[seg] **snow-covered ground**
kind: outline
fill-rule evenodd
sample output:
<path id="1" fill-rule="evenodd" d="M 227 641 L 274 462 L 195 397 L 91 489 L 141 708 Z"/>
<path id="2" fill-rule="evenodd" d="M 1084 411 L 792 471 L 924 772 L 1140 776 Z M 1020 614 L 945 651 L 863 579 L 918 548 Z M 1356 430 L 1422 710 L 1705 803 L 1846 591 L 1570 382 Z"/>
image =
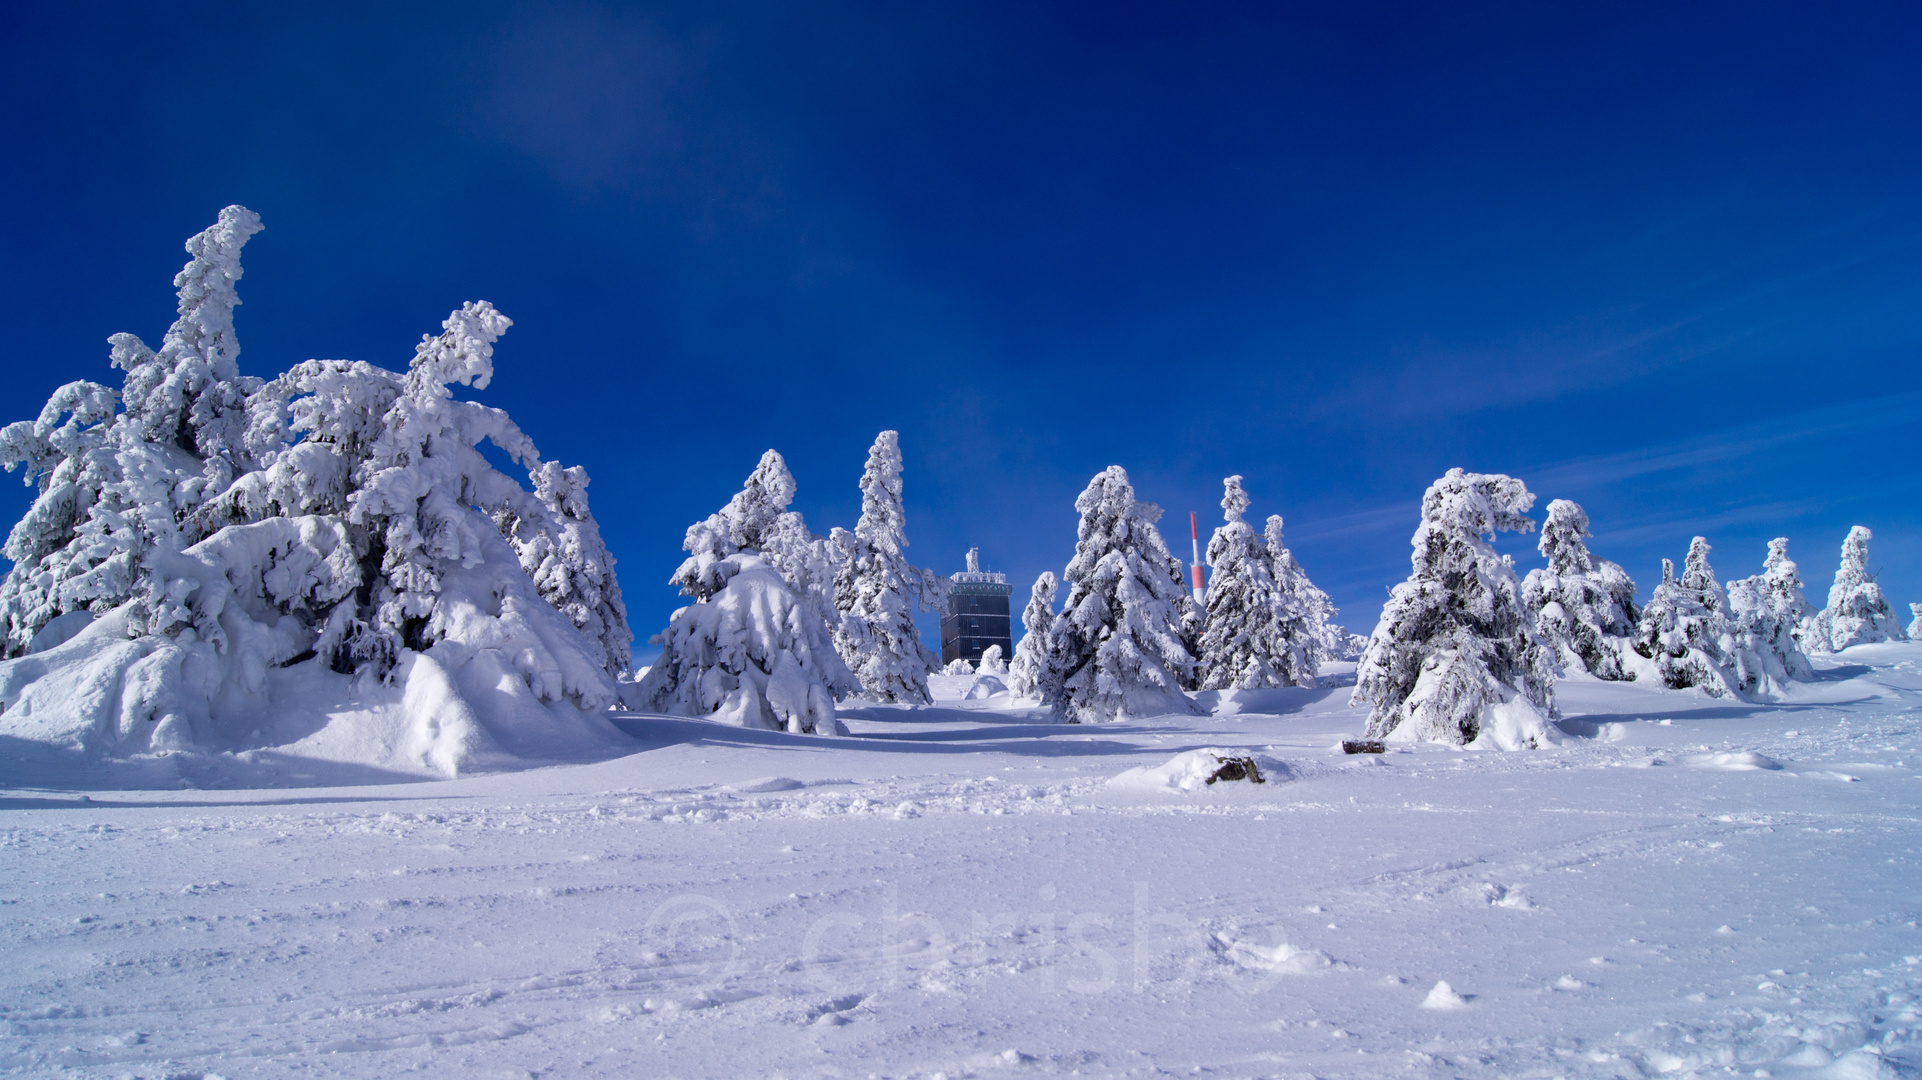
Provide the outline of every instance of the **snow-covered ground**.
<path id="1" fill-rule="evenodd" d="M 999 697 L 965 700 L 971 677 L 936 678 L 938 706 L 845 708 L 850 738 L 791 736 L 646 715 L 621 719 L 633 751 L 607 760 L 439 782 L 214 791 L 220 771 L 189 770 L 202 789 L 81 791 L 87 780 L 5 747 L 0 785 L 0 1073 L 102 1077 L 442 1076 L 639 1077 L 1120 1075 L 1506 1077 L 1898 1075 L 1922 1064 L 1922 862 L 1921 644 L 1851 648 L 1788 704 L 1755 706 L 1589 680 L 1560 683 L 1566 745 L 1510 754 L 1423 747 L 1349 758 L 1337 746 L 1361 727 L 1344 688 L 1201 696 L 1212 716 L 1055 726 Z M 1248 755 L 1267 782 L 1179 783 L 1204 747 Z M 294 763 L 273 774 L 284 784 L 342 782 Z"/>

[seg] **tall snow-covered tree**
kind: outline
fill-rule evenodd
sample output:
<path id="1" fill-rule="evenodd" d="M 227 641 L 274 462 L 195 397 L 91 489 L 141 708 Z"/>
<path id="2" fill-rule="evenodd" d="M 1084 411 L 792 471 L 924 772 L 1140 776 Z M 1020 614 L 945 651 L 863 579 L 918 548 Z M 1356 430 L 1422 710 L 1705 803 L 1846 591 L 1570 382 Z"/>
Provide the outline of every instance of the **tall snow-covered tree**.
<path id="1" fill-rule="evenodd" d="M 1873 534 L 1864 526 L 1853 526 L 1843 543 L 1841 561 L 1828 597 L 1828 605 L 1810 619 L 1804 637 L 1804 644 L 1817 651 L 1836 652 L 1857 644 L 1905 640 L 1906 636 L 1892 606 L 1868 569 L 1867 545 Z"/>
<path id="2" fill-rule="evenodd" d="M 35 505 L 11 533 L 5 553 L 15 564 L 0 587 L 0 614 L 5 624 L 4 656 L 21 655 L 44 624 L 63 613 L 85 611 L 98 615 L 133 600 L 142 606 L 129 615 L 144 625 L 151 592 L 143 564 L 155 549 L 177 550 L 205 536 L 192 517 L 209 493 L 223 488 L 249 464 L 244 438 L 248 422 L 245 400 L 261 383 L 239 375 L 233 321 L 242 246 L 262 227 L 256 214 L 234 205 L 185 245 L 192 258 L 176 277 L 178 316 L 156 353 L 131 333 L 112 336 L 111 364 L 125 372 L 119 395 L 99 384 L 79 381 L 58 389 L 37 421 L 11 424 L 0 437 L 0 461 L 9 469 L 25 465 L 27 483 L 41 485 Z M 116 396 L 125 408 L 114 413 Z"/>
<path id="3" fill-rule="evenodd" d="M 1030 599 L 1022 615 L 1024 634 L 1016 646 L 1015 656 L 1010 665 L 1010 688 L 1016 696 L 1024 698 L 1039 697 L 1043 673 L 1050 663 L 1049 635 L 1055 616 L 1053 605 L 1057 590 L 1057 579 L 1052 572 L 1044 571 L 1033 585 Z"/>
<path id="4" fill-rule="evenodd" d="M 1298 685 L 1312 686 L 1321 664 L 1345 658 L 1348 649 L 1347 632 L 1332 620 L 1339 612 L 1326 593 L 1313 584 L 1284 542 L 1282 516 L 1272 514 L 1265 523 L 1265 543 L 1278 590 L 1289 601 L 1281 610 L 1283 638 L 1302 646 L 1304 660 Z"/>
<path id="5" fill-rule="evenodd" d="M 835 606 L 843 615 L 834 635 L 835 646 L 860 683 L 863 695 L 879 702 L 930 703 L 927 676 L 941 666 L 922 641 L 913 622 L 915 611 L 946 612 L 945 597 L 936 575 L 908 563 L 902 551 L 907 545 L 902 494 L 902 460 L 898 431 L 881 431 L 870 451 L 861 482 L 862 513 L 856 525 L 850 559 L 839 567 L 835 580 Z"/>
<path id="6" fill-rule="evenodd" d="M 1176 561 L 1154 525 L 1162 511 L 1152 503 L 1139 502 L 1124 470 L 1113 465 L 1096 476 L 1075 503 L 1081 515 L 1076 553 L 1062 577 L 1069 594 L 1049 630 L 1049 660 L 1040 673 L 1040 696 L 1058 718 L 1074 723 L 1197 711 L 1181 688 L 1193 680 L 1197 664 L 1184 639 L 1183 613 L 1191 603 Z"/>
<path id="7" fill-rule="evenodd" d="M 1729 613 L 1737 644 L 1736 665 L 1738 689 L 1751 697 L 1777 693 L 1789 682 L 1812 678 L 1813 670 L 1799 643 L 1799 626 L 1811 613 L 1795 563 L 1786 556 L 1787 538 L 1771 539 L 1763 573 L 1727 583 Z"/>
<path id="8" fill-rule="evenodd" d="M 1422 500 L 1422 521 L 1413 537 L 1412 571 L 1409 579 L 1395 587 L 1361 659 L 1351 705 L 1369 705 L 1368 735 L 1463 745 L 1481 740 L 1503 749 L 1533 748 L 1556 740 L 1548 722 L 1555 716 L 1553 655 L 1537 635 L 1510 560 L 1496 554 L 1490 543 L 1498 531 L 1526 532 L 1534 526 L 1527 514 L 1535 499 L 1521 481 L 1501 474 L 1473 474 L 1456 467 L 1429 487 Z"/>
<path id="9" fill-rule="evenodd" d="M 1306 636 L 1290 638 L 1287 631 L 1301 621 L 1294 596 L 1284 592 L 1275 579 L 1273 559 L 1266 544 L 1242 518 L 1251 502 L 1238 475 L 1225 478 L 1222 503 L 1226 523 L 1214 531 L 1206 551 L 1210 574 L 1204 601 L 1205 617 L 1199 644 L 1200 688 L 1217 690 L 1312 685 L 1314 668 Z"/>
<path id="10" fill-rule="evenodd" d="M 1922 603 L 1910 603 L 1912 621 L 1907 629 L 1907 633 L 1910 640 L 1922 640 Z"/>
<path id="11" fill-rule="evenodd" d="M 1708 562 L 1709 544 L 1700 536 L 1693 538 L 1682 575 L 1677 580 L 1672 560 L 1663 559 L 1663 579 L 1642 612 L 1632 650 L 1650 664 L 1630 664 L 1639 678 L 1646 676 L 1672 689 L 1695 687 L 1713 696 L 1735 697 L 1742 679 L 1736 669 L 1736 644 L 1727 598 Z"/>
<path id="12" fill-rule="evenodd" d="M 350 361 L 305 361 L 271 382 L 239 374 L 233 321 L 241 246 L 261 227 L 252 212 L 233 206 L 187 246 L 193 258 L 176 278 L 180 315 L 156 352 L 128 334 L 113 337 L 112 363 L 126 372 L 116 414 L 111 390 L 89 383 L 61 388 L 39 421 L 0 434 L 5 460 L 39 471 L 42 498 L 9 545 L 25 556 L 0 591 L 11 653 L 44 650 L 0 666 L 0 706 L 20 704 L 69 745 L 96 752 L 264 746 L 300 739 L 337 722 L 360 729 L 338 738 L 383 747 L 390 765 L 453 773 L 497 752 L 534 753 L 577 737 L 611 745 L 617 736 L 596 714 L 615 698 L 609 648 L 624 645 L 617 627 L 592 641 L 537 588 L 495 522 L 513 520 L 522 540 L 562 548 L 597 531 L 582 501 L 568 519 L 487 462 L 476 445 L 490 441 L 536 476 L 542 466 L 532 442 L 502 411 L 451 397 L 450 383 L 485 388 L 493 373 L 492 344 L 509 323 L 487 303 L 466 304 L 420 345 L 406 376 Z M 41 638 L 33 628 L 55 615 L 99 618 L 85 630 Z M 618 613 L 618 589 L 606 564 L 600 607 Z"/>
<path id="13" fill-rule="evenodd" d="M 1635 584 L 1618 564 L 1594 556 L 1587 548 L 1589 518 L 1583 508 L 1569 500 L 1554 500 L 1548 506 L 1538 546 L 1548 566 L 1531 570 L 1523 581 L 1522 600 L 1535 619 L 1537 629 L 1564 668 L 1579 668 L 1600 679 L 1620 681 L 1629 677 L 1622 667 L 1622 651 L 1634 635 L 1638 613 L 1634 602 Z"/>
<path id="14" fill-rule="evenodd" d="M 836 651 L 810 575 L 800 589 L 770 560 L 767 548 L 773 548 L 794 573 L 814 575 L 810 553 L 819 554 L 818 540 L 787 507 L 796 487 L 780 455 L 769 449 L 738 493 L 724 508 L 688 529 L 683 547 L 690 554 L 670 580 L 696 601 L 676 611 L 658 639 L 664 653 L 641 679 L 634 695 L 645 709 L 807 734 L 833 734 L 841 730 L 833 705 L 859 686 Z"/>

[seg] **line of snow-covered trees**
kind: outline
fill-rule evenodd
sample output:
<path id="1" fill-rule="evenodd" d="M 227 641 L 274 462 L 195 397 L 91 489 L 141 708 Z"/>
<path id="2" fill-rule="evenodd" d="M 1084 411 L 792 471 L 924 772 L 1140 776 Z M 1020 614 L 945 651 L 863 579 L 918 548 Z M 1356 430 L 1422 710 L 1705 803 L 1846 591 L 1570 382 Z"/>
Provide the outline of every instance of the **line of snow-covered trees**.
<path id="1" fill-rule="evenodd" d="M 57 388 L 38 418 L 0 428 L 0 465 L 22 470 L 37 496 L 4 545 L 13 567 L 0 582 L 0 713 L 9 732 L 97 752 L 230 751 L 331 738 L 378 742 L 395 765 L 452 772 L 494 753 L 555 744 L 557 725 L 590 742 L 613 735 L 600 713 L 613 704 L 804 733 L 836 733 L 838 701 L 927 704 L 936 664 L 913 619 L 946 608 L 944 580 L 908 562 L 899 434 L 880 432 L 860 480 L 862 511 L 854 528 L 816 536 L 790 507 L 796 482 L 771 449 L 728 505 L 688 529 L 674 583 L 690 600 L 656 638 L 663 654 L 635 683 L 622 593 L 586 498 L 586 472 L 546 461 L 504 411 L 454 397 L 452 386 L 486 389 L 507 318 L 483 301 L 465 304 L 422 340 L 405 372 L 344 360 L 307 360 L 270 379 L 241 375 L 233 323 L 242 248 L 262 224 L 237 205 L 186 244 L 192 258 L 176 278 L 179 316 L 155 350 L 128 333 L 110 339 L 120 388 L 82 380 Z M 1424 494 L 1409 579 L 1394 588 L 1371 638 L 1349 638 L 1285 544 L 1279 515 L 1257 532 L 1239 475 L 1224 480 L 1223 520 L 1206 547 L 1211 579 L 1199 601 L 1122 468 L 1097 474 L 1074 503 L 1081 516 L 1073 559 L 1034 583 L 1007 676 L 1013 690 L 1068 723 L 1195 710 L 1191 692 L 1313 686 L 1330 659 L 1359 656 L 1353 704 L 1368 706 L 1371 735 L 1521 747 L 1555 739 L 1554 681 L 1567 673 L 1765 699 L 1814 674 L 1808 655 L 1922 634 L 1922 604 L 1907 634 L 1868 568 L 1868 529 L 1852 528 L 1825 607 L 1810 605 L 1784 539 L 1773 540 L 1761 574 L 1721 584 L 1697 536 L 1678 576 L 1670 562 L 1645 606 L 1623 568 L 1588 551 L 1589 517 L 1565 499 L 1550 503 L 1538 545 L 1547 565 L 1521 578 L 1492 545 L 1497 532 L 1531 530 L 1534 495 L 1513 477 L 1451 470 Z M 316 734 L 341 715 L 360 716 L 358 734 Z M 511 477 L 488 462 L 489 443 L 526 473 Z"/>
<path id="2" fill-rule="evenodd" d="M 1352 704 L 1369 706 L 1368 735 L 1466 744 L 1481 741 L 1507 749 L 1537 746 L 1555 739 L 1554 678 L 1575 670 L 1602 680 L 1651 682 L 1675 689 L 1694 687 L 1714 696 L 1768 698 L 1814 673 L 1807 654 L 1833 652 L 1858 644 L 1908 638 L 1866 564 L 1869 530 L 1858 525 L 1849 532 L 1827 606 L 1817 611 L 1808 601 L 1784 537 L 1771 541 L 1762 573 L 1721 585 L 1713 574 L 1707 540 L 1695 536 L 1678 579 L 1671 560 L 1647 604 L 1637 609 L 1635 584 L 1619 566 L 1588 551 L 1589 519 L 1581 507 L 1566 500 L 1551 501 L 1538 546 L 1547 564 L 1518 581 L 1511 558 L 1495 554 L 1491 543 L 1499 531 L 1529 531 L 1535 496 L 1513 477 L 1453 470 L 1428 488 L 1414 541 L 1413 573 L 1394 589 L 1358 666 Z"/>
<path id="3" fill-rule="evenodd" d="M 941 577 L 907 563 L 899 435 L 887 430 L 876 440 L 862 478 L 863 512 L 855 530 L 815 536 L 789 507 L 796 486 L 781 456 L 771 449 L 728 506 L 687 530 L 687 559 L 672 579 L 693 602 L 676 612 L 658 640 L 664 651 L 632 696 L 641 708 L 806 733 L 836 732 L 835 703 L 855 694 L 880 703 L 929 703 L 928 676 L 942 669 L 915 632 L 913 614 L 946 609 Z M 1048 572 L 1037 581 L 1022 619 L 1026 631 L 1007 670 L 1013 690 L 1068 722 L 1195 711 L 1187 691 L 1313 685 L 1317 669 L 1348 645 L 1327 596 L 1312 584 L 1283 544 L 1280 517 L 1271 517 L 1259 538 L 1241 517 L 1250 503 L 1238 476 L 1229 478 L 1223 504 L 1227 520 L 1208 545 L 1213 577 L 1203 605 L 1196 605 L 1183 583 L 1185 573 L 1155 528 L 1160 508 L 1137 499 L 1125 471 L 1113 466 L 1094 478 L 1075 504 L 1081 515 L 1075 555 L 1060 578 L 1068 594 L 1056 612 L 1057 578 Z"/>

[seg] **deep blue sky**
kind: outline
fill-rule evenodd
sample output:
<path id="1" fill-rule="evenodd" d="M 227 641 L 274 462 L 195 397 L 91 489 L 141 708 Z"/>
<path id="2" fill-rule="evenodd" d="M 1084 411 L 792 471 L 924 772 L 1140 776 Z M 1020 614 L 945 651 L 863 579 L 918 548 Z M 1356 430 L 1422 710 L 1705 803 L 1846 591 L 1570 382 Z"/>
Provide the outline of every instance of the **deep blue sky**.
<path id="1" fill-rule="evenodd" d="M 238 201 L 268 224 L 247 250 L 242 369 L 268 375 L 306 357 L 351 357 L 398 368 L 452 306 L 484 297 L 515 319 L 484 400 L 507 408 L 549 457 L 583 465 L 641 639 L 666 623 L 684 526 L 724 503 L 769 445 L 788 455 L 812 526 L 853 525 L 865 448 L 884 426 L 902 431 L 912 557 L 948 572 L 971 542 L 1024 586 L 1072 554 L 1075 494 L 1106 464 L 1124 464 L 1182 552 L 1187 510 L 1217 522 L 1221 476 L 1244 473 L 1257 516 L 1282 512 L 1299 559 L 1364 634 L 1406 563 L 1420 492 L 1449 466 L 1508 472 L 1590 509 L 1600 551 L 1649 587 L 1701 532 L 1724 579 L 1757 571 L 1769 536 L 1786 535 L 1819 604 L 1848 525 L 1874 528 L 1873 560 L 1897 603 L 1922 600 L 1922 10 L 1912 5 L 1484 5 L 490 5 L 19 5 L 0 44 L 0 293 L 9 299 L 0 420 L 33 416 L 53 386 L 78 377 L 111 381 L 105 337 L 128 329 L 155 343 L 170 321 L 182 241 Z M 6 483 L 0 516 L 17 519 L 27 492 Z M 1503 546 L 1533 566 L 1532 538 Z"/>

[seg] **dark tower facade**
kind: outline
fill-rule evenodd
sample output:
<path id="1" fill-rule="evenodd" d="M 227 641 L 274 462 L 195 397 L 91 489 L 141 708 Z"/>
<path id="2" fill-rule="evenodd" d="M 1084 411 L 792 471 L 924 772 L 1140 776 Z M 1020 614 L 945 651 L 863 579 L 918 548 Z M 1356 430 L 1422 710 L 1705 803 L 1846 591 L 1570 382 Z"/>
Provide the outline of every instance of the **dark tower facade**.
<path id="1" fill-rule="evenodd" d="M 967 559 L 968 570 L 952 575 L 948 598 L 950 612 L 941 620 L 941 652 L 944 665 L 962 659 L 977 663 L 989 646 L 1000 645 L 1004 659 L 1011 659 L 1013 654 L 1010 613 L 1010 587 L 1004 574 L 984 572 L 979 569 L 978 549 L 970 549 Z"/>

